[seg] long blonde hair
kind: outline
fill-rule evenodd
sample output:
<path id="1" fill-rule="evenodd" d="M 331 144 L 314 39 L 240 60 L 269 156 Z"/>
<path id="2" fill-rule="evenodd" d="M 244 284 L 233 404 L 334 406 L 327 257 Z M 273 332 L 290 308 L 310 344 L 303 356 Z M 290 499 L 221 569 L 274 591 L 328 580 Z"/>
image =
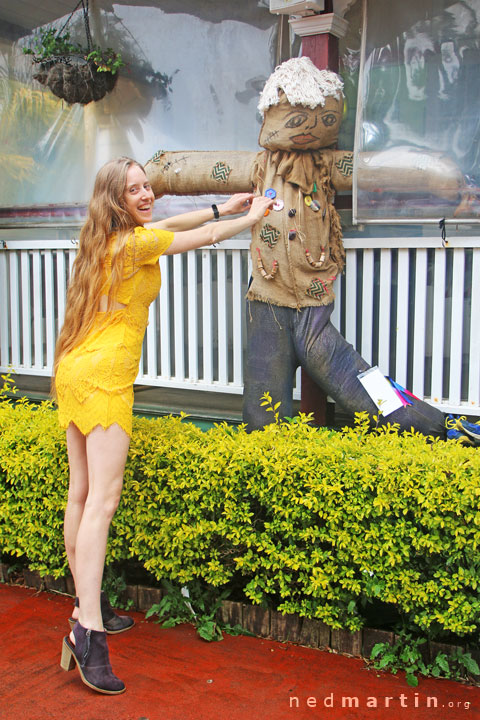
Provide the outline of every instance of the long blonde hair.
<path id="1" fill-rule="evenodd" d="M 112 257 L 111 274 L 111 283 L 108 294 L 107 313 L 112 310 L 116 293 L 123 277 L 124 251 L 127 239 L 136 224 L 125 208 L 123 199 L 128 169 L 132 166 L 143 168 L 138 162 L 126 157 L 121 157 L 107 163 L 98 171 L 95 181 L 93 193 L 88 208 L 87 219 L 80 232 L 79 246 L 67 292 L 64 323 L 57 340 L 55 352 L 52 383 L 52 391 L 55 395 L 55 377 L 60 360 L 84 339 L 93 325 L 104 283 L 104 264 L 109 238 L 114 231 L 117 235 L 117 243 Z"/>

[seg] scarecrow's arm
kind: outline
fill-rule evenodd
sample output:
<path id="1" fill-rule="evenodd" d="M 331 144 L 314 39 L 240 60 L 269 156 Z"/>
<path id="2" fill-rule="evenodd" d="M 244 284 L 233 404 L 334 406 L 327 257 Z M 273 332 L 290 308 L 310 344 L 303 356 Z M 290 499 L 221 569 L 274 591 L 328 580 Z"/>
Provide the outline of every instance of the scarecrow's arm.
<path id="1" fill-rule="evenodd" d="M 340 150 L 336 151 L 333 151 L 332 174 L 331 173 L 333 187 L 338 191 L 351 191 L 352 187 L 353 165 L 353 152 Z"/>
<path id="2" fill-rule="evenodd" d="M 251 172 L 257 153 L 242 151 L 179 151 L 175 152 L 158 152 L 146 163 L 145 168 L 146 173 L 156 197 L 163 195 L 228 194 L 252 191 Z"/>
<path id="3" fill-rule="evenodd" d="M 424 150 L 407 146 L 400 146 L 381 151 L 359 153 L 356 167 L 358 188 L 366 192 L 385 192 L 408 193 L 417 192 L 430 193 L 438 197 L 454 200 L 465 192 L 465 181 L 462 172 L 453 160 L 443 153 Z M 353 165 L 353 153 L 349 151 L 333 151 L 332 176 L 332 183 L 337 190 L 348 190 L 352 189 Z"/>

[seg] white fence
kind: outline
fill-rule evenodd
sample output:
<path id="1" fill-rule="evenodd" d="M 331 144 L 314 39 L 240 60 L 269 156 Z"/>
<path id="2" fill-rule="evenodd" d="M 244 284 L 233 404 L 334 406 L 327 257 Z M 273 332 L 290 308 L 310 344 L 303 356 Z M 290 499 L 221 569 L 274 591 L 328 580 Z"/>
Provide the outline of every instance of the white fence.
<path id="1" fill-rule="evenodd" d="M 346 275 L 337 281 L 334 323 L 370 364 L 379 365 L 383 372 L 445 412 L 480 415 L 480 324 L 474 310 L 480 308 L 480 240 L 476 238 L 454 238 L 445 250 L 436 238 L 370 238 L 366 240 L 345 240 L 347 255 Z M 244 298 L 249 276 L 248 239 L 238 238 L 222 243 L 221 247 L 204 249 L 181 256 L 161 257 L 162 288 L 158 299 L 152 304 L 137 384 L 233 393 L 243 391 L 243 360 L 247 312 Z M 75 256 L 75 245 L 65 241 L 7 240 L 5 248 L 0 247 L 0 370 L 5 373 L 10 368 L 21 374 L 48 376 L 51 372 L 56 334 L 64 314 L 66 282 Z M 298 373 L 295 397 L 300 394 Z"/>

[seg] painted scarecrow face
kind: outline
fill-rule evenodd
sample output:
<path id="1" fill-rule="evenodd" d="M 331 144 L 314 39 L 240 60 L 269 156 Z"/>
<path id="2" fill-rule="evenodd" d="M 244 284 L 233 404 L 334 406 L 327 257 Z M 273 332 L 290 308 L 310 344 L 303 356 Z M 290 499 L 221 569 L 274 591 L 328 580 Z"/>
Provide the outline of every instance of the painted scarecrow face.
<path id="1" fill-rule="evenodd" d="M 291 105 L 282 92 L 279 104 L 270 106 L 265 112 L 259 139 L 259 144 L 269 150 L 310 151 L 329 147 L 337 141 L 343 110 L 343 99 L 338 99 L 332 96 L 326 96 L 325 105 L 319 105 L 313 109 L 302 105 Z"/>

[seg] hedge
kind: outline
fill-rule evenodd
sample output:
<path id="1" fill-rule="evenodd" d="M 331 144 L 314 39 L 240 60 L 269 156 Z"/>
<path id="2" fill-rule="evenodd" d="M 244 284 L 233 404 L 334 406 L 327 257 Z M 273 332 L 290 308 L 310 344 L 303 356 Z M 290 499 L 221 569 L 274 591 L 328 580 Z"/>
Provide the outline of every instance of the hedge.
<path id="1" fill-rule="evenodd" d="M 369 432 L 368 417 L 358 414 L 354 427 L 338 431 L 311 427 L 304 416 L 294 421 L 278 422 L 253 433 L 221 423 L 205 433 L 184 418 L 134 419 L 134 429 L 121 502 L 113 521 L 107 554 L 107 564 L 136 560 L 158 580 L 167 579 L 186 584 L 196 579 L 222 589 L 227 586 L 239 588 L 252 603 L 326 622 L 331 627 L 356 631 L 364 625 L 363 607 L 372 603 L 387 603 L 424 632 L 476 636 L 480 623 L 480 509 L 480 455 L 477 449 L 408 432 L 400 435 L 390 426 Z M 49 403 L 31 405 L 24 399 L 14 403 L 0 400 L 0 551 L 28 558 L 29 568 L 58 578 L 68 573 L 63 544 L 63 513 L 67 495 L 68 469 L 64 433 L 58 427 L 55 408 Z"/>

